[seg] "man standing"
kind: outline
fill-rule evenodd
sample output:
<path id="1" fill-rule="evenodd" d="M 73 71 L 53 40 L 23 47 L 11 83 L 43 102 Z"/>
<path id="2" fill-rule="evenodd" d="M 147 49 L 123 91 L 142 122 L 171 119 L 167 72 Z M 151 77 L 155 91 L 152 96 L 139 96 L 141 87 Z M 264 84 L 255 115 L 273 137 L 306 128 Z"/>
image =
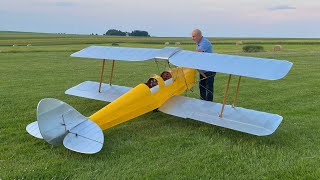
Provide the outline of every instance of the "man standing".
<path id="1" fill-rule="evenodd" d="M 200 83 L 199 81 L 200 95 L 201 99 L 208 101 L 213 101 L 214 85 L 214 78 L 216 74 L 216 72 L 214 72 L 199 70 L 200 74 Z M 196 29 L 192 31 L 192 38 L 196 43 L 196 51 L 198 52 L 213 53 L 212 45 L 208 39 L 202 36 L 202 32 L 198 29 Z"/>

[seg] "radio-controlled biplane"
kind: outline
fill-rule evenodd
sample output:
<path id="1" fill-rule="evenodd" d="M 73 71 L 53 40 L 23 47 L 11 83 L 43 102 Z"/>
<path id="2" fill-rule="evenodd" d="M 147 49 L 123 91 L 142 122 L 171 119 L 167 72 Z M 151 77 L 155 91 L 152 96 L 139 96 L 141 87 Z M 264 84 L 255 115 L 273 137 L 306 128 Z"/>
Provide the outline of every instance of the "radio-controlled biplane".
<path id="1" fill-rule="evenodd" d="M 158 109 L 162 112 L 179 117 L 192 119 L 211 124 L 259 136 L 270 135 L 277 129 L 283 118 L 279 115 L 236 107 L 236 103 L 241 77 L 249 77 L 270 80 L 277 80 L 283 78 L 288 73 L 292 66 L 291 62 L 284 60 L 279 60 L 210 53 L 201 53 L 173 47 L 166 47 L 162 49 L 91 46 L 70 55 L 74 57 L 102 59 L 102 69 L 100 82 L 86 81 L 69 89 L 65 93 L 71 95 L 109 102 L 112 102 L 89 117 L 85 117 L 69 105 L 59 100 L 51 98 L 42 99 L 39 103 L 37 109 L 37 120 L 26 127 L 27 132 L 35 137 L 43 139 L 49 143 L 55 145 L 63 144 L 67 149 L 82 153 L 91 154 L 99 152 L 102 148 L 104 141 L 104 135 L 102 131 L 137 117 L 153 110 Z M 169 71 L 165 71 L 159 76 L 155 75 L 149 79 L 147 83 L 140 84 L 133 88 L 111 84 L 116 61 L 145 61 L 147 60 L 162 60 L 175 66 Z M 229 74 L 225 94 L 222 103 L 209 102 L 204 100 L 181 96 L 183 92 L 192 88 L 196 81 L 195 77 L 196 69 Z M 228 93 L 231 75 L 239 76 L 238 82 L 233 104 L 226 106 L 226 100 Z M 112 67 L 109 84 L 102 83 L 105 63 L 106 60 L 112 60 Z"/>

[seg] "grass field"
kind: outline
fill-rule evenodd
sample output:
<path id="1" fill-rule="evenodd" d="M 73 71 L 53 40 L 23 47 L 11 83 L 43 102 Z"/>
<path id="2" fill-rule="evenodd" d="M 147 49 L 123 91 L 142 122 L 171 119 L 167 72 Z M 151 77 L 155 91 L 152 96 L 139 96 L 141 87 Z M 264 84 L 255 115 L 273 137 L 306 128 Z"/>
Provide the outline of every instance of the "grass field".
<path id="1" fill-rule="evenodd" d="M 320 100 L 320 39 L 277 39 L 213 38 L 215 52 L 222 53 L 281 59 L 285 59 L 295 63 L 286 78 L 276 81 L 270 81 L 248 78 L 243 78 L 238 99 L 238 106 L 282 115 L 284 119 L 277 131 L 270 136 L 258 137 L 206 124 L 191 120 L 187 120 L 160 113 L 148 113 L 104 132 L 105 138 L 104 148 L 98 154 L 86 155 L 71 152 L 62 146 L 56 147 L 28 135 L 24 126 L 35 120 L 37 103 L 43 98 L 50 97 L 59 99 L 68 103 L 84 115 L 89 116 L 107 104 L 103 102 L 64 95 L 65 90 L 86 80 L 99 81 L 101 61 L 89 59 L 69 58 L 70 54 L 92 44 L 109 45 L 113 42 L 119 42 L 120 46 L 162 48 L 165 41 L 182 42 L 181 48 L 193 50 L 194 46 L 189 38 L 127 38 L 94 36 L 64 35 L 0 32 L 0 179 L 161 179 L 300 179 L 320 179 Z M 118 62 L 116 66 L 114 84 L 129 86 L 134 86 L 147 80 L 150 75 L 160 72 L 155 62 L 142 62 L 128 63 Z M 215 101 L 221 103 L 228 75 L 217 74 L 215 84 Z M 243 53 L 240 46 L 234 45 L 237 40 L 242 40 L 247 44 L 261 44 L 267 51 L 258 53 Z M 231 104 L 236 84 L 236 77 L 234 76 L 228 101 Z M 285 49 L 281 52 L 272 52 L 272 45 L 281 43 Z M 198 87 L 194 93 L 188 93 L 187 96 L 198 97 Z M 109 74 L 111 65 L 109 61 L 105 74 Z M 19 45 L 12 48 L 13 43 Z"/>

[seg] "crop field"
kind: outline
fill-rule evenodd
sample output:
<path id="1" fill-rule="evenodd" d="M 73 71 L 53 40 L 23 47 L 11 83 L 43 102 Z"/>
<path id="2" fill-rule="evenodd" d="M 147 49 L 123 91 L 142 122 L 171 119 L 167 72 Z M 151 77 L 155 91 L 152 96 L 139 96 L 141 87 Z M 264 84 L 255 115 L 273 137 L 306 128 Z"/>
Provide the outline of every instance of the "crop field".
<path id="1" fill-rule="evenodd" d="M 187 119 L 183 119 L 158 112 L 151 112 L 105 131 L 104 132 L 105 140 L 103 148 L 99 153 L 92 155 L 79 154 L 68 150 L 62 146 L 52 146 L 44 141 L 32 137 L 25 130 L 26 125 L 36 120 L 37 103 L 42 99 L 48 97 L 59 99 L 71 105 L 85 116 L 90 116 L 108 103 L 99 101 L 65 95 L 65 90 L 87 80 L 100 81 L 101 60 L 71 58 L 70 54 L 91 45 L 101 45 L 110 46 L 115 42 L 121 47 L 140 47 L 163 48 L 165 41 L 176 47 L 175 42 L 180 42 L 183 49 L 193 50 L 195 45 L 190 38 L 165 38 L 155 37 L 145 38 L 29 33 L 0 32 L 0 179 L 166 179 L 320 179 L 320 39 L 211 38 L 215 52 L 219 53 L 289 60 L 293 63 L 293 67 L 286 77 L 277 81 L 269 81 L 243 77 L 241 84 L 237 104 L 242 107 L 281 115 L 284 119 L 275 133 L 269 136 L 259 137 Z M 116 62 L 113 84 L 133 87 L 145 81 L 153 74 L 158 74 L 167 68 L 164 62 Z M 222 102 L 227 80 L 227 74 L 218 73 L 215 80 L 215 102 Z M 258 44 L 264 47 L 265 52 L 243 53 L 242 46 L 249 44 Z M 227 103 L 231 105 L 236 87 L 237 77 L 233 76 Z M 185 92 L 186 96 L 198 98 L 200 93 L 196 84 L 193 92 Z M 108 78 L 112 63 L 107 61 L 104 82 L 108 82 Z M 281 44 L 284 50 L 273 53 L 272 46 Z M 243 41 L 243 45 L 235 45 L 239 41 Z"/>

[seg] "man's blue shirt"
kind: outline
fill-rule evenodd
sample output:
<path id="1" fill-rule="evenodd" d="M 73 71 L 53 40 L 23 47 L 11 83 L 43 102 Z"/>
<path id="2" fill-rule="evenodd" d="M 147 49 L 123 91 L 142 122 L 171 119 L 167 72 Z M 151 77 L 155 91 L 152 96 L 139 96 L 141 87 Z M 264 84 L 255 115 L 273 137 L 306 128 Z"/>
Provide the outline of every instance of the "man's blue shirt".
<path id="1" fill-rule="evenodd" d="M 202 38 L 199 43 L 196 43 L 196 50 L 201 50 L 206 53 L 213 53 L 213 49 L 211 44 L 209 40 L 207 38 L 203 37 Z M 200 70 L 201 71 L 205 73 L 206 72 L 208 71 Z"/>
<path id="2" fill-rule="evenodd" d="M 213 49 L 211 44 L 209 40 L 207 38 L 203 37 L 202 38 L 199 43 L 196 43 L 196 49 L 199 50 L 199 49 L 203 51 L 204 52 L 209 53 L 213 53 Z"/>

